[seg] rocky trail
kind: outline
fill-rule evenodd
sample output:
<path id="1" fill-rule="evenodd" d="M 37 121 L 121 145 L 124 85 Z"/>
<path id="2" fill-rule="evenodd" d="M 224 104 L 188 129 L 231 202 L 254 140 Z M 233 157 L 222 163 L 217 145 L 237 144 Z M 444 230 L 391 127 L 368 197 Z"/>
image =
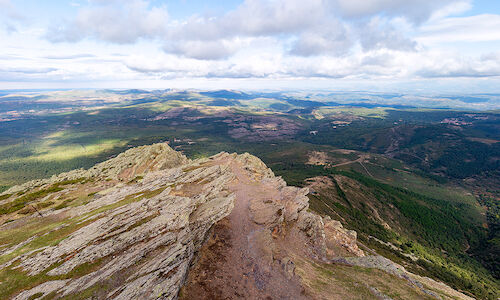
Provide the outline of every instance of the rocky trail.
<path id="1" fill-rule="evenodd" d="M 258 224 L 252 220 L 260 216 L 253 216 L 250 210 L 251 204 L 268 201 L 279 194 L 278 188 L 270 184 L 264 184 L 252 178 L 248 171 L 244 170 L 242 164 L 234 161 L 229 164 L 236 178 L 230 185 L 230 190 L 236 194 L 234 208 L 230 215 L 216 225 L 214 230 L 213 237 L 204 248 L 197 267 L 191 272 L 181 298 L 189 299 L 307 299 L 301 295 L 303 289 L 297 279 L 293 280 L 287 278 L 283 272 L 272 267 L 270 260 L 265 257 L 262 247 L 268 246 L 265 241 L 259 239 L 260 235 L 268 229 L 265 224 Z"/>

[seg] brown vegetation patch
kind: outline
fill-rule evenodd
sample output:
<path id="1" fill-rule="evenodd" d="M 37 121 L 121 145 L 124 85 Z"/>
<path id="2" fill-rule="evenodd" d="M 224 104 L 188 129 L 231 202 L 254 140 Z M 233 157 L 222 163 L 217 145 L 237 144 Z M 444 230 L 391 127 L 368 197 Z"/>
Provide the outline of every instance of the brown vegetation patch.
<path id="1" fill-rule="evenodd" d="M 230 128 L 228 132 L 231 137 L 237 139 L 243 139 L 249 141 L 258 141 L 279 140 L 293 137 L 300 129 L 300 124 L 287 118 L 279 117 L 270 119 L 265 117 L 257 116 L 237 116 L 237 118 L 225 120 L 224 122 L 227 123 Z"/>
<path id="2" fill-rule="evenodd" d="M 469 137 L 468 140 L 483 143 L 489 145 L 491 145 L 500 142 L 500 141 L 493 139 L 481 138 Z"/>
<path id="3" fill-rule="evenodd" d="M 329 161 L 328 154 L 324 152 L 317 151 L 313 151 L 309 153 L 308 158 L 307 164 L 314 165 L 321 165 L 319 166 L 327 165 L 327 164 Z"/>
<path id="4" fill-rule="evenodd" d="M 314 191 L 322 190 L 328 188 L 330 188 L 334 186 L 332 179 L 327 176 L 315 176 L 317 177 L 307 178 L 305 181 L 308 187 L 312 189 Z"/>

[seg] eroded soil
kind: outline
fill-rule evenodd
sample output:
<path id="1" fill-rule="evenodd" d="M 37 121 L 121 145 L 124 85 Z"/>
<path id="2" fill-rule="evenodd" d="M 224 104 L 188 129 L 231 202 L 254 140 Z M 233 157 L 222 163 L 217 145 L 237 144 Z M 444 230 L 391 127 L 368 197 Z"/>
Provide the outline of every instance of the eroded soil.
<path id="1" fill-rule="evenodd" d="M 296 277 L 287 273 L 274 262 L 273 255 L 268 247 L 274 242 L 268 242 L 269 230 L 265 225 L 259 225 L 252 221 L 252 216 L 249 208 L 251 201 L 268 198 L 278 193 L 275 186 L 263 184 L 252 178 L 236 161 L 230 164 L 237 178 L 231 186 L 231 190 L 236 194 L 235 206 L 231 214 L 216 225 L 210 238 L 201 250 L 199 258 L 190 272 L 187 282 L 180 295 L 180 299 L 305 299 L 302 288 Z"/>

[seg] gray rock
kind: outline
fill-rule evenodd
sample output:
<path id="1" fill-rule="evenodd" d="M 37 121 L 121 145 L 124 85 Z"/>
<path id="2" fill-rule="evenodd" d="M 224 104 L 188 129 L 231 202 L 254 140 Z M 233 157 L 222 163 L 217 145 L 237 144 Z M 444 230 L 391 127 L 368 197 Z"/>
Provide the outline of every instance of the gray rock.
<path id="1" fill-rule="evenodd" d="M 132 149 L 86 171 L 79 170 L 57 176 L 45 181 L 51 183 L 79 176 L 101 176 L 100 178 L 128 179 L 144 172 L 144 178 L 137 183 L 120 185 L 102 192 L 89 203 L 69 209 L 64 214 L 66 223 L 81 226 L 58 243 L 41 248 L 37 251 L 22 254 L 11 261 L 20 260 L 15 267 L 31 276 L 43 273 L 52 276 L 70 276 L 66 281 L 48 281 L 17 295 L 15 299 L 26 299 L 38 293 L 45 295 L 54 292 L 60 296 L 70 296 L 104 283 L 112 288 L 108 291 L 109 295 L 100 297 L 113 297 L 119 299 L 148 299 L 160 297 L 171 300 L 176 297 L 195 254 L 203 243 L 211 227 L 231 212 L 234 204 L 234 196 L 227 188 L 234 177 L 227 165 L 210 165 L 211 158 L 200 162 L 192 162 L 163 144 Z M 81 276 L 71 276 L 83 264 L 96 265 Z M 5 251 L 9 253 L 32 242 L 38 236 L 34 236 L 19 244 L 10 247 Z M 46 213 L 46 217 L 61 216 L 60 210 Z M 64 186 L 69 192 L 72 186 Z M 11 267 L 5 264 L 1 267 Z"/>

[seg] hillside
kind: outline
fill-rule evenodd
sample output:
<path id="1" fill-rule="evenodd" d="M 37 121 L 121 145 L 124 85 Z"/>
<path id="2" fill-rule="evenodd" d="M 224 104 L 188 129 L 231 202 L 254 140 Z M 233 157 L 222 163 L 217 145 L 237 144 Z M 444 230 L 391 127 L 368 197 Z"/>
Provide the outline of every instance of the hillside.
<path id="1" fill-rule="evenodd" d="M 262 299 L 366 299 L 370 298 L 395 299 L 470 299 L 466 296 L 442 283 L 410 273 L 402 267 L 357 242 L 357 232 L 345 229 L 347 219 L 317 215 L 309 209 L 308 188 L 289 187 L 256 156 L 222 153 L 206 158 L 190 160 L 163 143 L 133 148 L 87 170 L 80 169 L 12 187 L 0 195 L 0 298 L 4 299 L 150 299 L 154 298 L 171 299 L 243 298 Z"/>
<path id="2" fill-rule="evenodd" d="M 495 228 L 487 223 L 495 224 L 498 212 L 494 206 L 487 210 L 480 206 L 473 194 L 468 189 L 450 182 L 436 181 L 440 179 L 414 169 L 399 161 L 380 155 L 344 149 L 318 148 L 314 151 L 308 151 L 307 147 L 290 147 L 274 153 L 265 158 L 266 164 L 291 184 L 310 188 L 310 206 L 312 210 L 342 221 L 348 229 L 357 230 L 359 241 L 382 254 L 403 265 L 413 272 L 443 281 L 455 288 L 472 294 L 479 299 L 496 299 L 499 294 L 499 283 L 493 272 L 487 269 L 488 265 L 481 265 L 477 258 L 478 252 L 488 259 L 489 265 L 493 270 L 498 264 L 498 252 L 495 252 L 494 235 L 490 237 L 490 232 L 495 232 Z M 484 242 L 488 237 L 493 243 Z"/>

